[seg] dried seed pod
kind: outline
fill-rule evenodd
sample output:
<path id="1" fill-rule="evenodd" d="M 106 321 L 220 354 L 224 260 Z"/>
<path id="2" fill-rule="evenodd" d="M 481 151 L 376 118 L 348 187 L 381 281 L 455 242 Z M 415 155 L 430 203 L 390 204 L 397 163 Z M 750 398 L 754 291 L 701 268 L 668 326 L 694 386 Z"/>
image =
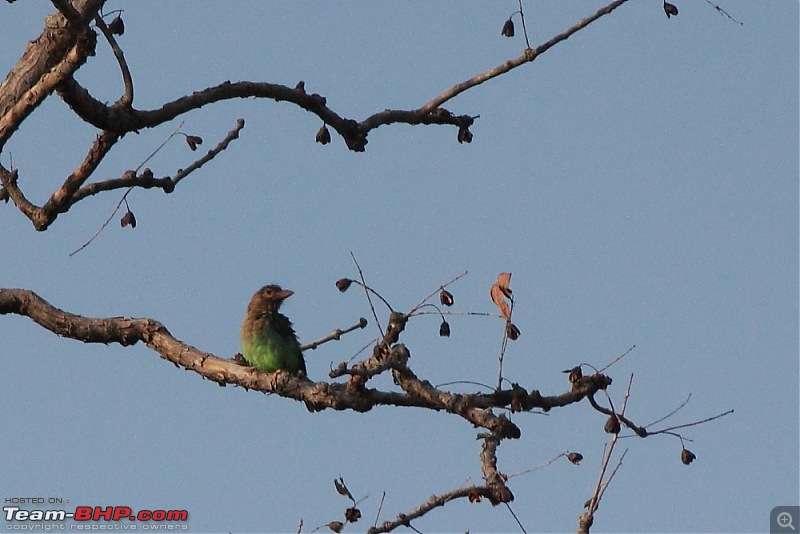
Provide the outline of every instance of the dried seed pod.
<path id="1" fill-rule="evenodd" d="M 451 306 L 454 304 L 454 300 L 453 296 L 449 291 L 442 289 L 439 295 L 441 304 L 447 306 Z"/>
<path id="2" fill-rule="evenodd" d="M 198 136 L 191 135 L 187 135 L 186 137 L 186 141 L 192 151 L 196 150 L 198 145 L 201 145 L 203 142 L 202 138 Z"/>
<path id="3" fill-rule="evenodd" d="M 677 16 L 679 12 L 678 8 L 674 5 L 665 1 L 663 5 L 663 8 L 668 18 L 672 16 Z"/>
<path id="4" fill-rule="evenodd" d="M 340 292 L 345 292 L 349 288 L 352 283 L 352 280 L 348 278 L 342 278 L 338 280 L 337 280 L 335 284 L 337 288 Z"/>
<path id="5" fill-rule="evenodd" d="M 692 461 L 696 459 L 696 455 L 687 449 L 683 448 L 681 452 L 681 460 L 683 464 L 688 465 L 692 463 Z"/>
<path id="6" fill-rule="evenodd" d="M 468 127 L 463 126 L 459 128 L 457 139 L 459 143 L 471 143 L 474 135 L 470 132 Z"/>
<path id="7" fill-rule="evenodd" d="M 439 333 L 440 337 L 449 337 L 451 332 L 449 323 L 445 320 L 443 320 L 440 326 Z"/>
<path id="8" fill-rule="evenodd" d="M 128 210 L 121 219 L 120 223 L 122 227 L 131 226 L 131 228 L 136 228 L 136 220 L 134 215 L 132 211 Z"/>
<path id="9" fill-rule="evenodd" d="M 493 506 L 503 503 L 513 502 L 514 496 L 510 489 L 504 485 L 495 489 L 490 497 L 490 500 Z"/>
<path id="10" fill-rule="evenodd" d="M 327 525 L 330 530 L 335 533 L 338 534 L 343 530 L 344 525 L 342 522 L 338 521 L 333 521 L 328 524 Z"/>
<path id="11" fill-rule="evenodd" d="M 325 145 L 331 142 L 331 137 L 330 133 L 325 124 L 318 130 L 316 136 L 316 142 L 321 143 L 319 144 Z"/>
<path id="12" fill-rule="evenodd" d="M 507 19 L 502 28 L 501 35 L 507 37 L 512 37 L 515 35 L 514 24 L 511 18 Z"/>
<path id="13" fill-rule="evenodd" d="M 582 370 L 581 366 L 576 366 L 574 368 L 562 371 L 565 373 L 569 373 L 568 378 L 569 382 L 572 384 L 576 383 L 582 376 Z"/>
<path id="14" fill-rule="evenodd" d="M 604 428 L 605 432 L 613 434 L 618 434 L 621 429 L 620 421 L 616 414 L 612 414 L 605 423 Z"/>
<path id="15" fill-rule="evenodd" d="M 112 35 L 123 35 L 125 30 L 123 21 L 119 15 L 111 21 L 108 25 L 108 29 Z"/>
<path id="16" fill-rule="evenodd" d="M 572 463 L 576 465 L 580 465 L 580 462 L 583 458 L 582 454 L 581 454 L 577 452 L 571 452 L 567 455 L 567 459 Z"/>
<path id="17" fill-rule="evenodd" d="M 340 495 L 348 497 L 351 500 L 355 502 L 349 490 L 346 486 L 344 482 L 342 476 L 338 480 L 334 479 L 335 488 Z"/>
<path id="18" fill-rule="evenodd" d="M 360 510 L 355 507 L 350 507 L 345 512 L 345 518 L 348 522 L 353 523 L 357 522 L 361 518 L 362 514 L 361 514 Z"/>
<path id="19" fill-rule="evenodd" d="M 519 329 L 512 323 L 508 322 L 506 325 L 506 334 L 509 339 L 513 341 L 519 338 L 521 333 Z"/>

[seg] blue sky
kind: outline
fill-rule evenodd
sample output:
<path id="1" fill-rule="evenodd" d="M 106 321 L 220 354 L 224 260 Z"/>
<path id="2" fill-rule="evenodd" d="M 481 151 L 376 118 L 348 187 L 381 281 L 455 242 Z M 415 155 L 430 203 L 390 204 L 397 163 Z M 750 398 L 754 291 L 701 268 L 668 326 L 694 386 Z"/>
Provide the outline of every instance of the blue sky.
<path id="1" fill-rule="evenodd" d="M 320 120 L 286 103 L 240 99 L 186 114 L 183 129 L 213 145 L 243 116 L 247 127 L 224 154 L 180 183 L 173 194 L 136 190 L 128 196 L 139 225 L 132 231 L 113 223 L 86 251 L 67 256 L 94 233 L 120 199 L 115 192 L 81 202 L 41 234 L 9 204 L 0 208 L 0 286 L 30 288 L 58 307 L 87 316 L 147 316 L 161 321 L 178 339 L 225 358 L 238 351 L 238 330 L 248 299 L 258 287 L 273 281 L 296 291 L 284 308 L 304 342 L 371 315 L 362 293 L 336 291 L 335 279 L 356 274 L 349 252 L 356 254 L 369 283 L 401 311 L 465 269 L 470 273 L 451 288 L 459 311 L 494 311 L 487 292 L 499 272 L 511 271 L 521 338 L 509 346 L 505 376 L 527 388 L 558 395 L 569 387 L 561 370 L 585 361 L 600 367 L 635 343 L 637 349 L 611 369 L 613 398 L 620 403 L 629 374 L 636 373 L 627 413 L 640 424 L 662 417 L 692 393 L 691 403 L 666 423 L 685 423 L 734 408 L 732 416 L 681 431 L 698 458 L 689 468 L 680 463 L 680 442 L 668 436 L 620 441 L 630 450 L 594 521 L 597 532 L 766 532 L 771 507 L 798 502 L 798 3 L 786 0 L 767 3 L 725 0 L 721 6 L 744 25 L 733 23 L 702 1 L 679 1 L 680 16 L 667 20 L 658 1 L 633 0 L 529 64 L 467 92 L 444 106 L 455 113 L 477 115 L 472 144 L 459 145 L 453 128 L 394 125 L 371 132 L 366 153 L 351 153 L 337 136 L 327 147 L 313 142 Z M 386 491 L 381 521 L 481 476 L 475 428 L 455 416 L 410 409 L 308 413 L 300 403 L 207 382 L 166 362 L 145 347 L 90 346 L 57 337 L 23 317 L 0 317 L 0 391 L 5 426 L 0 436 L 0 496 L 62 497 L 72 504 L 189 510 L 193 532 L 292 532 L 302 517 L 306 530 L 340 518 L 348 502 L 336 494 L 331 480 L 343 476 L 365 517 L 346 531 L 367 530 Z M 498 35 L 517 2 L 336 4 L 241 2 L 140 2 L 122 5 L 127 32 L 119 39 L 135 78 L 135 106 L 143 110 L 227 79 L 306 84 L 337 112 L 359 120 L 383 108 L 415 109 L 452 85 L 520 54 L 525 41 Z M 604 417 L 583 403 L 543 415 L 515 414 L 523 439 L 502 442 L 498 468 L 510 474 L 536 466 L 567 449 L 586 457 L 580 468 L 563 461 L 511 481 L 515 512 L 528 531 L 574 531 L 584 502 L 591 495 L 605 441 Z M 53 96 L 33 114 L 0 155 L 20 169 L 20 186 L 39 204 L 83 158 L 95 134 Z M 415 372 L 437 384 L 459 379 L 494 383 L 503 326 L 497 318 L 453 317 L 451 338 L 440 338 L 435 317 L 413 319 L 404 336 Z M 414 523 L 423 532 L 515 532 L 516 524 L 505 508 L 459 501 Z M 1 7 L 0 60 L 6 73 L 41 29 L 48 2 L 19 2 Z M 595 11 L 602 2 L 526 2 L 526 20 L 534 47 Z M 100 179 L 137 166 L 178 124 L 127 136 L 97 171 Z M 121 92 L 120 74 L 107 47 L 103 43 L 77 78 L 101 100 L 115 101 Z M 374 325 L 306 355 L 310 378 L 325 381 L 329 367 L 350 358 L 377 333 Z M 147 164 L 157 176 L 172 174 L 196 156 L 177 138 Z M 382 376 L 375 386 L 394 387 Z"/>

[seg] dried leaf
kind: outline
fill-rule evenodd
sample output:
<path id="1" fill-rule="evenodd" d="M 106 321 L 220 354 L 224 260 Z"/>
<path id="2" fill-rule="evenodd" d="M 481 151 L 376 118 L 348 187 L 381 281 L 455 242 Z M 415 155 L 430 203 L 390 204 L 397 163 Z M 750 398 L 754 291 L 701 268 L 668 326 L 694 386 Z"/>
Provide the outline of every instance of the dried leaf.
<path id="1" fill-rule="evenodd" d="M 511 312 L 510 308 L 506 302 L 504 297 L 511 298 L 512 293 L 509 287 L 511 273 L 501 273 L 498 277 L 497 283 L 493 284 L 490 291 L 490 295 L 493 301 L 498 307 L 503 318 L 509 321 Z"/>
<path id="2" fill-rule="evenodd" d="M 683 464 L 688 465 L 692 463 L 696 458 L 696 455 L 687 449 L 683 448 L 681 452 L 681 460 Z"/>
<path id="3" fill-rule="evenodd" d="M 355 502 L 355 501 L 345 484 L 342 477 L 339 477 L 339 479 L 334 479 L 334 483 L 337 491 L 340 495 L 348 497 L 351 501 Z"/>
<path id="4" fill-rule="evenodd" d="M 339 521 L 333 521 L 328 524 L 327 525 L 330 530 L 337 534 L 339 534 L 342 530 L 345 524 Z"/>
<path id="5" fill-rule="evenodd" d="M 510 299 L 512 298 L 512 292 L 510 288 L 510 281 L 512 274 L 510 273 L 501 273 L 498 276 L 497 283 L 499 287 L 505 296 Z"/>

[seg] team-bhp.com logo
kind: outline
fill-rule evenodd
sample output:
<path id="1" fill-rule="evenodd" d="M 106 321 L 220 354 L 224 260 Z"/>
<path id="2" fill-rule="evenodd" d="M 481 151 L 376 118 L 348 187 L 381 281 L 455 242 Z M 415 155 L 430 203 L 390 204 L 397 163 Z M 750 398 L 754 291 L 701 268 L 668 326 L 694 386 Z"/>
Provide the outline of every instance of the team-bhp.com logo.
<path id="1" fill-rule="evenodd" d="M 135 513 L 130 507 L 124 506 L 93 507 L 87 506 L 77 506 L 74 511 L 67 511 L 62 509 L 50 510 L 24 510 L 17 506 L 3 506 L 5 521 L 28 522 L 38 521 L 42 522 L 71 520 L 77 522 L 90 522 L 111 521 L 116 522 L 125 521 L 154 522 L 147 525 L 142 525 L 142 529 L 161 530 L 166 523 L 173 522 L 187 522 L 189 513 L 185 510 L 141 510 Z M 69 525 L 80 528 L 84 525 Z"/>

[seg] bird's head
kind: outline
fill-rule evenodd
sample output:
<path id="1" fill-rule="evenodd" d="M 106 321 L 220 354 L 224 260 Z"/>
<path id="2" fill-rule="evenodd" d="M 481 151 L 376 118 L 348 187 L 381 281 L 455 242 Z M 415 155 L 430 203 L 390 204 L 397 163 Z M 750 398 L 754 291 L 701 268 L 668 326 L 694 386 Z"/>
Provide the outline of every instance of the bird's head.
<path id="1" fill-rule="evenodd" d="M 248 307 L 248 314 L 258 316 L 272 314 L 277 312 L 282 304 L 283 300 L 293 295 L 293 291 L 286 289 L 282 289 L 279 285 L 271 284 L 263 287 L 256 292 L 253 296 Z"/>

